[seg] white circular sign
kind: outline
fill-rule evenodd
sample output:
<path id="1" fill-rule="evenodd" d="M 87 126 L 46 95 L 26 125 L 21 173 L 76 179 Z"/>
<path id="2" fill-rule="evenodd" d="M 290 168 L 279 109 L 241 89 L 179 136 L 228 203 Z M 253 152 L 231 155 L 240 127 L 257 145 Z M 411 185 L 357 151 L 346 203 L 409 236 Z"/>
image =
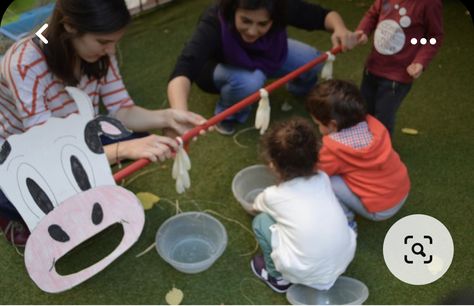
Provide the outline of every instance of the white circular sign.
<path id="1" fill-rule="evenodd" d="M 411 21 L 410 17 L 406 16 L 404 16 L 400 18 L 400 25 L 404 28 L 406 28 L 410 26 L 411 22 Z"/>
<path id="2" fill-rule="evenodd" d="M 399 220 L 390 228 L 385 237 L 383 248 L 383 253 L 385 262 L 391 273 L 403 282 L 414 285 L 423 285 L 431 283 L 435 281 L 444 275 L 450 266 L 454 255 L 454 247 L 452 238 L 447 228 L 438 220 L 430 216 L 419 214 L 415 214 L 403 218 Z"/>
<path id="3" fill-rule="evenodd" d="M 392 55 L 398 53 L 403 47 L 405 43 L 405 35 L 403 30 L 397 22 L 393 20 L 384 20 L 378 24 L 374 34 L 374 46 L 376 50 L 380 53 L 384 55 Z"/>

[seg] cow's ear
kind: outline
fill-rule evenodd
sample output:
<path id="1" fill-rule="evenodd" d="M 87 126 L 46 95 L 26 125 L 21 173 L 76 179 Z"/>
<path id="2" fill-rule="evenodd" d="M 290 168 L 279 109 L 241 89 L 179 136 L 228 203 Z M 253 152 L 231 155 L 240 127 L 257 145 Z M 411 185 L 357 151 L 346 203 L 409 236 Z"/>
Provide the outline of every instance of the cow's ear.
<path id="1" fill-rule="evenodd" d="M 104 135 L 112 139 L 118 140 L 129 136 L 133 133 L 125 127 L 120 121 L 114 118 L 109 117 L 105 116 L 99 116 L 94 119 L 98 122 L 100 128 L 99 132 Z"/>
<path id="2" fill-rule="evenodd" d="M 8 141 L 5 141 L 2 146 L 0 150 L 0 165 L 2 165 L 8 157 L 11 152 L 11 146 Z"/>
<path id="3" fill-rule="evenodd" d="M 112 139 L 116 140 L 121 139 L 127 137 L 131 135 L 131 131 L 127 130 L 119 120 L 110 117 L 104 116 L 99 116 L 87 123 L 85 130 L 85 141 L 87 145 L 91 151 L 98 154 L 103 153 L 102 143 L 101 143 L 99 135 L 104 135 Z"/>

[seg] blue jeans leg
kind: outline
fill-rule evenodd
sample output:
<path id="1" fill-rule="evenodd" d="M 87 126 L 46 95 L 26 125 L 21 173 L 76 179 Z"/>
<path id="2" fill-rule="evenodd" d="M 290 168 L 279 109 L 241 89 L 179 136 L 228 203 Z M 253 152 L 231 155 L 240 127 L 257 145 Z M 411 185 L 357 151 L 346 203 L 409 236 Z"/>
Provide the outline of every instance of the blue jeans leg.
<path id="1" fill-rule="evenodd" d="M 393 135 L 396 113 L 402 102 L 410 90 L 412 85 L 398 82 L 374 75 L 364 69 L 363 79 L 361 85 L 361 93 L 367 104 L 367 112 L 377 118 L 387 128 L 391 135 Z"/>
<path id="2" fill-rule="evenodd" d="M 220 97 L 216 105 L 215 114 L 217 114 L 232 106 L 238 102 L 262 88 L 266 80 L 266 76 L 262 71 L 258 70 L 251 71 L 233 66 L 222 64 L 218 64 L 213 75 L 215 86 L 220 90 Z M 249 106 L 244 109 L 226 118 L 226 120 L 234 120 L 242 123 L 246 121 L 251 111 L 251 106 Z"/>
<path id="3" fill-rule="evenodd" d="M 272 250 L 271 243 L 271 238 L 272 234 L 269 227 L 277 222 L 268 214 L 264 213 L 259 213 L 254 219 L 252 225 L 257 240 L 262 250 L 266 267 L 267 272 L 273 277 L 279 277 L 282 275 L 276 269 L 273 261 L 271 257 Z"/>
<path id="4" fill-rule="evenodd" d="M 345 212 L 348 210 L 352 211 L 365 218 L 374 221 L 381 221 L 389 218 L 396 214 L 401 208 L 405 202 L 407 197 L 406 196 L 403 200 L 393 207 L 384 211 L 374 213 L 368 212 L 358 196 L 353 193 L 347 185 L 342 177 L 338 175 L 330 177 L 332 188 L 335 194 L 343 208 Z M 350 214 L 346 213 L 346 216 L 348 217 L 348 221 L 351 221 Z M 352 219 L 354 217 L 352 214 Z"/>
<path id="5" fill-rule="evenodd" d="M 2 191 L 1 189 L 0 191 L 0 216 L 13 221 L 22 221 L 21 215 L 19 213 L 13 205 L 8 199 Z"/>
<path id="6" fill-rule="evenodd" d="M 318 50 L 306 44 L 292 39 L 288 39 L 288 55 L 286 60 L 280 69 L 274 74 L 271 77 L 279 78 L 293 71 L 314 59 L 321 54 Z M 320 64 L 303 74 L 299 76 L 292 81 L 288 83 L 287 88 L 290 93 L 296 96 L 303 96 L 307 94 L 317 82 L 318 78 L 318 74 L 322 68 L 322 64 Z"/>

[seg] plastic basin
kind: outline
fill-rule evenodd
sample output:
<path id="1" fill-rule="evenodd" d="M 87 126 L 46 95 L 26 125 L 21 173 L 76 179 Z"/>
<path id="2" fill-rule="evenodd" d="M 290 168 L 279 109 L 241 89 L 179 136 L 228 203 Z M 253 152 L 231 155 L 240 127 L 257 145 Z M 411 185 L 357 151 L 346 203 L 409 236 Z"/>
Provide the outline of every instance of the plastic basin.
<path id="1" fill-rule="evenodd" d="M 262 192 L 265 188 L 276 184 L 277 180 L 276 176 L 273 173 L 266 165 L 254 165 L 243 169 L 234 176 L 232 183 L 232 191 L 234 196 L 246 211 L 252 214 L 252 206 L 254 201 L 258 194 Z"/>
<path id="2" fill-rule="evenodd" d="M 227 234 L 223 225 L 215 218 L 205 213 L 199 212 L 185 212 L 172 217 L 165 221 L 158 230 L 156 236 L 156 248 L 160 256 L 168 263 L 176 269 L 185 273 L 198 273 L 206 270 L 221 256 L 225 249 L 227 244 Z"/>
<path id="3" fill-rule="evenodd" d="M 369 291 L 366 285 L 360 281 L 346 276 L 340 276 L 330 290 L 318 290 L 313 288 L 298 284 L 291 286 L 287 292 L 286 297 L 289 302 L 294 305 L 361 305 L 368 297 Z"/>

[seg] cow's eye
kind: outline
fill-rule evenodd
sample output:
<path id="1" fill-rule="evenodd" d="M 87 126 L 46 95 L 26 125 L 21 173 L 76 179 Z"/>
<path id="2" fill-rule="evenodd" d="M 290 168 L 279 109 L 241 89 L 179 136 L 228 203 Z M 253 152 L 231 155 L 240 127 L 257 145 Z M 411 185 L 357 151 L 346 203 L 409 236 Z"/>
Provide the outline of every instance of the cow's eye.
<path id="1" fill-rule="evenodd" d="M 103 211 L 100 204 L 98 203 L 94 203 L 91 218 L 94 225 L 97 225 L 101 223 L 103 219 Z"/>
<path id="2" fill-rule="evenodd" d="M 33 199 L 39 208 L 46 214 L 47 214 L 54 209 L 54 207 L 50 199 L 46 193 L 33 179 L 29 178 L 26 179 L 26 184 L 29 191 Z"/>
<path id="3" fill-rule="evenodd" d="M 70 158 L 71 167 L 73 175 L 81 190 L 83 191 L 87 190 L 91 188 L 91 186 L 87 173 L 84 168 L 82 164 L 78 158 L 76 156 L 72 155 Z"/>
<path id="4" fill-rule="evenodd" d="M 48 232 L 51 237 L 55 240 L 59 242 L 66 242 L 70 240 L 70 238 L 68 235 L 59 225 L 53 224 L 48 227 Z"/>
<path id="5" fill-rule="evenodd" d="M 66 177 L 70 184 L 78 193 L 93 188 L 96 184 L 96 179 L 94 175 L 94 168 L 101 164 L 95 159 L 90 159 L 92 156 L 90 152 L 84 151 L 80 145 L 66 144 L 61 148 L 61 163 Z"/>

